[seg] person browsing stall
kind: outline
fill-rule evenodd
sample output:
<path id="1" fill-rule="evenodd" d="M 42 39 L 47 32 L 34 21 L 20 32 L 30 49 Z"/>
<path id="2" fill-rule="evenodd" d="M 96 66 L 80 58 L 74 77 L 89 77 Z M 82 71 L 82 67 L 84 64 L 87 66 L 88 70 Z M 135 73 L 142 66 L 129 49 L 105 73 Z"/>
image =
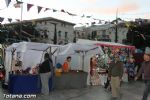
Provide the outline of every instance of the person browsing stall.
<path id="1" fill-rule="evenodd" d="M 146 47 L 144 57 L 144 62 L 143 62 L 141 67 L 136 77 L 135 76 L 135 80 L 139 79 L 137 78 L 140 77 L 142 73 L 144 74 L 145 86 L 145 87 L 142 100 L 147 100 L 148 96 L 148 95 L 150 92 L 150 47 Z"/>
<path id="2" fill-rule="evenodd" d="M 71 65 L 70 67 L 71 57 L 72 56 L 68 56 L 65 61 L 63 65 L 63 72 L 69 72 Z"/>
<path id="3" fill-rule="evenodd" d="M 45 95 L 49 94 L 49 86 L 48 81 L 49 83 L 49 78 L 50 78 L 52 73 L 51 72 L 53 64 L 51 57 L 52 56 L 47 53 L 45 53 L 44 58 L 44 62 L 43 60 L 42 64 L 39 65 L 39 72 L 41 80 L 42 90 L 41 88 L 41 93 Z"/>

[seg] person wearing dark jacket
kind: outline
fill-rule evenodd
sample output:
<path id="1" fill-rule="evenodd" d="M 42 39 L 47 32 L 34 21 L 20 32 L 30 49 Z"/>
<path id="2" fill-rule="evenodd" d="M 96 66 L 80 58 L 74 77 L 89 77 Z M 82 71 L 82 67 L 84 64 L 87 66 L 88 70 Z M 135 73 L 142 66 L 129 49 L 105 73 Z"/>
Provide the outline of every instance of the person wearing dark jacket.
<path id="1" fill-rule="evenodd" d="M 144 57 L 144 62 L 143 62 L 141 67 L 136 77 L 135 76 L 135 80 L 139 79 L 137 78 L 140 77 L 143 72 L 145 83 L 145 87 L 142 100 L 147 100 L 148 96 L 148 95 L 150 92 L 150 48 L 148 47 L 146 47 Z"/>
<path id="2" fill-rule="evenodd" d="M 49 86 L 48 81 L 49 83 L 49 77 L 50 79 L 52 72 L 51 74 L 52 67 L 53 65 L 52 60 L 49 54 L 47 53 L 45 53 L 44 58 L 44 62 L 43 60 L 42 64 L 39 65 L 39 70 L 41 81 L 42 88 L 41 89 L 41 93 L 45 95 L 48 95 L 49 93 Z"/>
<path id="3" fill-rule="evenodd" d="M 111 80 L 111 88 L 112 96 L 112 100 L 115 100 L 120 97 L 120 83 L 122 78 L 123 72 L 123 63 L 120 61 L 119 56 L 116 55 L 115 57 L 115 61 L 111 62 L 109 67 L 108 74 L 109 80 Z"/>

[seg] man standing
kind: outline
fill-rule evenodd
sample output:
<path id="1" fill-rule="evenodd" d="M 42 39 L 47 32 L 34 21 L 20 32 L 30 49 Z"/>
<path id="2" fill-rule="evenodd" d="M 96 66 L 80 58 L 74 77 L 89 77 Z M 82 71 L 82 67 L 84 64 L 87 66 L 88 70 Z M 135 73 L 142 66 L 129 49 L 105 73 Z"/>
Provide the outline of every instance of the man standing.
<path id="1" fill-rule="evenodd" d="M 42 94 L 47 95 L 49 94 L 49 83 L 48 85 L 49 79 L 51 76 L 52 67 L 53 65 L 51 57 L 49 56 L 52 56 L 47 53 L 45 53 L 44 58 L 44 62 L 40 65 L 39 66 L 39 71 L 41 80 L 42 90 L 41 89 Z"/>
<path id="2" fill-rule="evenodd" d="M 119 56 L 115 56 L 115 60 L 114 61 L 110 63 L 110 66 L 108 72 L 108 76 L 110 80 L 111 78 L 111 87 L 112 95 L 112 99 L 115 100 L 120 96 L 120 83 L 122 78 L 123 72 L 123 63 L 119 60 Z"/>
<path id="3" fill-rule="evenodd" d="M 144 74 L 145 86 L 145 87 L 142 100 L 147 100 L 149 92 L 150 92 L 150 48 L 148 47 L 146 47 L 144 57 L 144 62 L 143 62 L 141 67 L 136 77 L 135 76 L 135 80 L 137 80 L 139 76 L 143 73 Z"/>

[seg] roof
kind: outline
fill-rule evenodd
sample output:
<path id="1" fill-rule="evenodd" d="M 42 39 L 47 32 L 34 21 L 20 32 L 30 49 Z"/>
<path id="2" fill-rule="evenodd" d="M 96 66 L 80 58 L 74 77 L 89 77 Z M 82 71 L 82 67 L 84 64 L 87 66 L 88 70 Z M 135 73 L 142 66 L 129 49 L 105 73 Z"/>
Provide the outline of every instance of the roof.
<path id="1" fill-rule="evenodd" d="M 21 22 L 16 22 L 5 24 L 6 25 L 11 25 L 21 23 L 27 23 L 30 22 L 28 23 L 35 21 L 36 22 L 49 21 L 53 21 L 60 22 L 72 25 L 73 26 L 76 24 L 74 23 L 73 23 L 62 20 L 51 17 L 43 17 L 45 18 L 41 18 L 29 20 L 24 20 Z"/>
<path id="2" fill-rule="evenodd" d="M 94 44 L 98 46 L 107 46 L 112 47 L 123 48 L 127 48 L 135 50 L 135 46 L 126 45 L 118 43 L 111 42 L 97 41 L 90 40 L 82 39 L 78 39 L 77 43 L 88 44 Z"/>

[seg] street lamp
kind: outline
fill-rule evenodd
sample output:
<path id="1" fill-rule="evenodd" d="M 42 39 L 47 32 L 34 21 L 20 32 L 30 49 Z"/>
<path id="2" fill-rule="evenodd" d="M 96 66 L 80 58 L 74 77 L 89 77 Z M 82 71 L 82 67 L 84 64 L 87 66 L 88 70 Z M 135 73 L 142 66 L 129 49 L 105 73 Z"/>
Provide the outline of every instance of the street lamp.
<path id="1" fill-rule="evenodd" d="M 57 44 L 57 31 L 56 27 L 57 23 L 50 23 L 54 25 L 54 34 L 53 43 L 56 44 Z"/>
<path id="2" fill-rule="evenodd" d="M 115 34 L 115 41 L 117 44 L 118 40 L 118 10 L 117 8 L 116 17 L 116 21 Z"/>

